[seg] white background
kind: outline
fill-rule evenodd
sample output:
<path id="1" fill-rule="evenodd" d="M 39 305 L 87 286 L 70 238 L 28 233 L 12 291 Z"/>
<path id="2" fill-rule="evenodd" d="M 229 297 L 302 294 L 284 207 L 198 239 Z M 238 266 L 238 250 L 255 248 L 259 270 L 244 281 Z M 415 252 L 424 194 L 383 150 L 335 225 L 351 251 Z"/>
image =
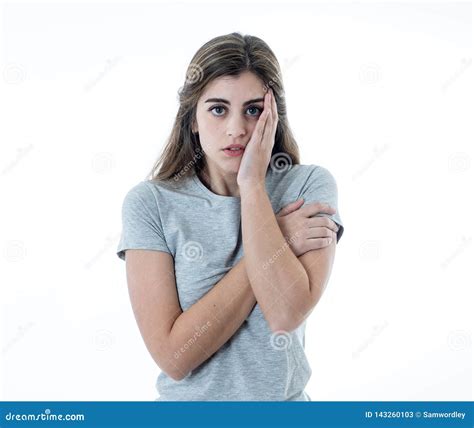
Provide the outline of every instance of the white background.
<path id="1" fill-rule="evenodd" d="M 471 4 L 345 3 L 241 2 L 237 4 L 176 2 L 170 3 L 2 3 L 2 26 L 0 184 L 0 266 L 2 326 L 2 400 L 155 400 L 158 369 L 144 346 L 128 298 L 124 263 L 115 253 L 121 230 L 121 204 L 126 191 L 146 177 L 169 134 L 178 107 L 177 92 L 184 82 L 186 68 L 197 48 L 213 37 L 235 31 L 263 38 L 275 52 L 282 66 L 290 124 L 300 146 L 303 164 L 319 164 L 331 170 L 339 187 L 339 210 L 345 226 L 328 288 L 307 323 L 306 347 L 313 373 L 306 389 L 312 400 L 472 400 L 473 131 L 468 121 L 473 115 Z"/>

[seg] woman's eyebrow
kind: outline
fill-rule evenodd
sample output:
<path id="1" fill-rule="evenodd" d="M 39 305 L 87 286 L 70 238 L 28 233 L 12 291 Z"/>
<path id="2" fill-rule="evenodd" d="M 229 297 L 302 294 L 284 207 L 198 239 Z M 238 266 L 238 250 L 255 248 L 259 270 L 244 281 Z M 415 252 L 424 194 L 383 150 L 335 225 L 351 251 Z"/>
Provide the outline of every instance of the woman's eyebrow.
<path id="1" fill-rule="evenodd" d="M 210 102 L 219 102 L 230 105 L 231 104 L 228 100 L 221 98 L 210 98 L 206 100 L 205 103 Z M 257 98 L 255 99 L 249 100 L 243 103 L 242 105 L 245 106 L 249 104 L 260 102 L 264 102 L 264 98 Z"/>

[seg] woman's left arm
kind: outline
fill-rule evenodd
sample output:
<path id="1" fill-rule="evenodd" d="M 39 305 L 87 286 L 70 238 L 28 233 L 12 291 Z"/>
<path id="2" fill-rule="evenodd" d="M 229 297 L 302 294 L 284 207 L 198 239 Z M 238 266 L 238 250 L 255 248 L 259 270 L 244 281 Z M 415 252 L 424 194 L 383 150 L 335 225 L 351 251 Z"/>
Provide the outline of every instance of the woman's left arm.
<path id="1" fill-rule="evenodd" d="M 240 186 L 241 200 L 242 235 L 246 264 L 247 274 L 257 301 L 272 331 L 284 330 L 289 331 L 295 328 L 294 319 L 304 319 L 306 315 L 305 310 L 310 299 L 309 277 L 303 265 L 291 250 L 280 229 L 267 193 L 264 186 Z"/>
<path id="2" fill-rule="evenodd" d="M 311 311 L 319 299 L 329 276 L 334 256 L 335 247 L 334 243 L 325 248 L 313 249 L 299 257 L 293 252 L 281 231 L 266 190 L 265 178 L 275 140 L 278 118 L 277 105 L 271 88 L 264 98 L 264 109 L 254 130 L 251 138 L 244 151 L 237 177 L 241 199 L 242 234 L 247 274 L 255 297 L 272 331 L 291 331 L 298 327 Z M 291 236 L 288 240 L 292 243 Z"/>

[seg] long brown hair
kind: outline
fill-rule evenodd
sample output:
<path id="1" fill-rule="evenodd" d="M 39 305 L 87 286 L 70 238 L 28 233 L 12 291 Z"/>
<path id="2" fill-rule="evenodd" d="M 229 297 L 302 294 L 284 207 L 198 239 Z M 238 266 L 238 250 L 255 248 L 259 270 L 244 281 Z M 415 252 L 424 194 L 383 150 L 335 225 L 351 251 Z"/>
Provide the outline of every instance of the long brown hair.
<path id="1" fill-rule="evenodd" d="M 206 160 L 199 139 L 199 134 L 192 133 L 192 126 L 196 120 L 196 110 L 198 101 L 207 84 L 216 78 L 223 76 L 236 76 L 245 71 L 251 71 L 267 85 L 271 87 L 276 100 L 279 119 L 275 137 L 275 142 L 272 152 L 272 166 L 275 158 L 279 157 L 288 165 L 299 164 L 299 149 L 288 124 L 285 99 L 281 71 L 278 61 L 270 47 L 261 39 L 257 37 L 234 32 L 229 34 L 216 37 L 207 42 L 196 52 L 187 69 L 185 82 L 178 92 L 180 104 L 171 133 L 160 157 L 155 163 L 147 178 L 151 180 L 177 180 L 181 177 L 188 176 L 203 170 Z"/>

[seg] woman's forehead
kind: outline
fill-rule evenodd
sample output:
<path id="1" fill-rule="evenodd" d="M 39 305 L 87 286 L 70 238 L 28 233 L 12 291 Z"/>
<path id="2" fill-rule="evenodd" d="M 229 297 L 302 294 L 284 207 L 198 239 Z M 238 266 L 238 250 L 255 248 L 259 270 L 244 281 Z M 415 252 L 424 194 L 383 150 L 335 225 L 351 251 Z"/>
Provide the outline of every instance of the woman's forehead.
<path id="1" fill-rule="evenodd" d="M 213 97 L 228 98 L 232 97 L 233 99 L 237 100 L 254 96 L 257 97 L 262 96 L 265 92 L 265 88 L 261 79 L 251 72 L 244 72 L 237 76 L 221 76 L 208 83 L 203 92 L 202 97 Z"/>

